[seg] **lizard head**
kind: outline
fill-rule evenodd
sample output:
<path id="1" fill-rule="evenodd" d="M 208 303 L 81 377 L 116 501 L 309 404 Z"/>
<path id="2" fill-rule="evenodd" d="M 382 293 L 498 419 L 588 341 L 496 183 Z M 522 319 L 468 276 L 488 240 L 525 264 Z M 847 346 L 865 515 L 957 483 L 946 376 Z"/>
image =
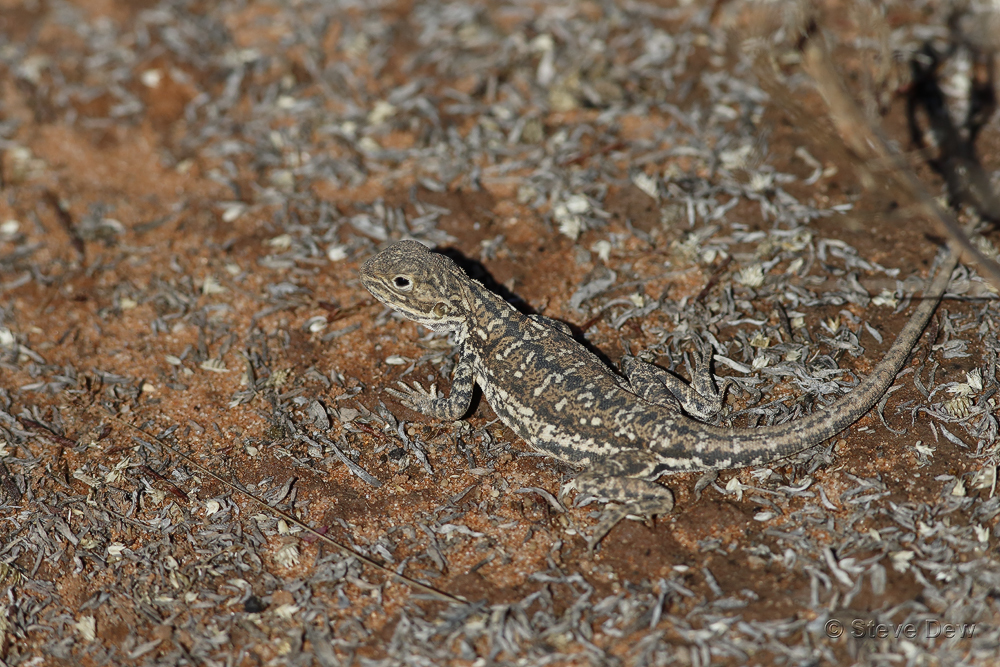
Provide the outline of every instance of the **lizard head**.
<path id="1" fill-rule="evenodd" d="M 367 260 L 360 269 L 361 282 L 375 298 L 408 318 L 434 330 L 459 330 L 465 320 L 462 305 L 465 292 L 463 285 L 468 279 L 464 273 L 451 259 L 430 250 L 418 242 L 406 240 L 395 243 Z"/>

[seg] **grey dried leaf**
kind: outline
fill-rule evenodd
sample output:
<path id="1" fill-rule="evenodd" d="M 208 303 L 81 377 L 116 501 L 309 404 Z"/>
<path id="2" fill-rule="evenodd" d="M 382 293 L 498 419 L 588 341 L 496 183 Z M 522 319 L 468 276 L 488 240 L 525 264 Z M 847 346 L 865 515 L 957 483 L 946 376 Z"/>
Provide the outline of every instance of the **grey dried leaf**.
<path id="1" fill-rule="evenodd" d="M 571 296 L 569 304 L 572 308 L 579 310 L 582 303 L 606 291 L 616 283 L 617 275 L 614 271 L 606 270 L 603 276 L 593 278 L 587 283 L 582 286 Z"/>

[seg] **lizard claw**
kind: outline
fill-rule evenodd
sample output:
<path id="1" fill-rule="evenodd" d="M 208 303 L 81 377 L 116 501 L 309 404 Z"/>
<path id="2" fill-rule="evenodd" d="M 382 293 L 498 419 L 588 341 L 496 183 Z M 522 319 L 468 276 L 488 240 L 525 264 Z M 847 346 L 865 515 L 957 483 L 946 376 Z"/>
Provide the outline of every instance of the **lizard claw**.
<path id="1" fill-rule="evenodd" d="M 396 384 L 403 389 L 402 391 L 386 387 L 385 391 L 398 400 L 405 406 L 419 412 L 425 412 L 425 407 L 439 398 L 437 392 L 436 384 L 432 384 L 429 390 L 425 389 L 417 381 L 413 382 L 412 386 L 400 381 Z"/>
<path id="2" fill-rule="evenodd" d="M 423 386 L 418 382 L 414 381 L 411 386 L 401 381 L 396 383 L 405 390 L 403 391 L 413 394 L 419 395 L 425 398 L 434 399 L 438 397 L 436 384 L 431 384 L 429 390 L 423 388 Z"/>

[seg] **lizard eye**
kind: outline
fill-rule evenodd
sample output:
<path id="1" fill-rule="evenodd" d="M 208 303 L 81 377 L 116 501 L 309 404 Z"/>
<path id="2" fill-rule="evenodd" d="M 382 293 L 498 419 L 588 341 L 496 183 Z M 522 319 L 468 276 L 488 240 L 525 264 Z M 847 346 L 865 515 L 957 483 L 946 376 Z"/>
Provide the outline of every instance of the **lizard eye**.
<path id="1" fill-rule="evenodd" d="M 393 280 L 394 285 L 398 288 L 402 290 L 408 290 L 412 287 L 412 283 L 410 279 L 404 276 L 396 276 Z"/>

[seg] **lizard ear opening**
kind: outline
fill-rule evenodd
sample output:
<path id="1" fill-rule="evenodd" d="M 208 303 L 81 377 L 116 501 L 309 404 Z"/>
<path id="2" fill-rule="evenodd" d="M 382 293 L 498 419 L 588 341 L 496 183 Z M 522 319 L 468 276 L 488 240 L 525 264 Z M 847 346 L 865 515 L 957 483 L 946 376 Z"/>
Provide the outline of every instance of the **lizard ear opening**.
<path id="1" fill-rule="evenodd" d="M 449 305 L 445 302 L 437 302 L 432 309 L 432 313 L 435 317 L 439 318 L 444 318 L 449 311 Z"/>
<path id="2" fill-rule="evenodd" d="M 397 275 L 393 280 L 394 286 L 402 291 L 409 291 L 412 287 L 412 281 L 408 277 L 401 275 Z"/>

